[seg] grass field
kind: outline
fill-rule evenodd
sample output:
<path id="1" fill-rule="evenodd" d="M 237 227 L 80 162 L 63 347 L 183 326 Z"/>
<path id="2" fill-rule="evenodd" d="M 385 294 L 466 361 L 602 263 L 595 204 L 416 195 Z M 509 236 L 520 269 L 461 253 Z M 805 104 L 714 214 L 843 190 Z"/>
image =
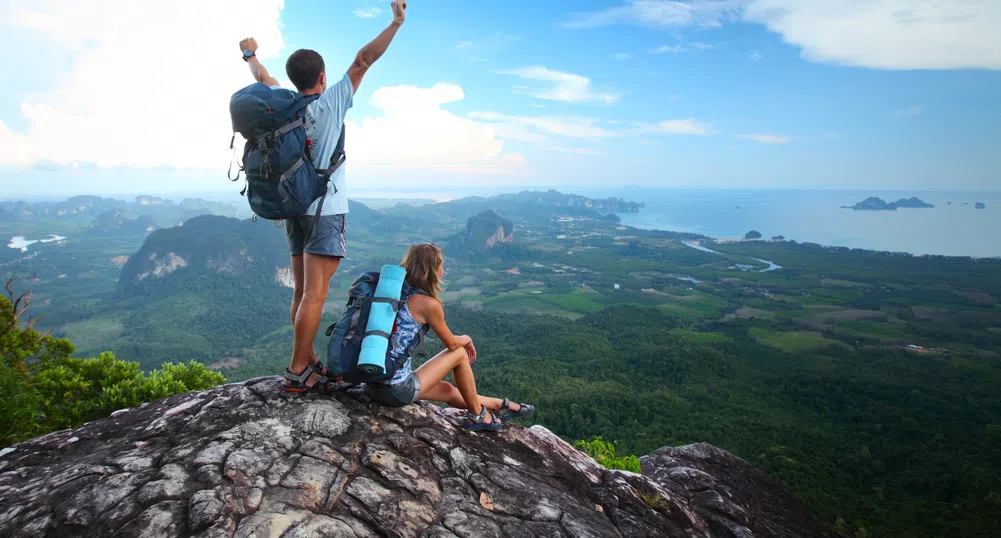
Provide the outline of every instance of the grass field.
<path id="1" fill-rule="evenodd" d="M 819 333 L 811 331 L 800 331 L 778 332 L 755 327 L 750 329 L 750 335 L 756 339 L 759 344 L 770 346 L 789 353 L 800 353 L 813 351 L 840 344 L 838 341 L 825 338 Z"/>

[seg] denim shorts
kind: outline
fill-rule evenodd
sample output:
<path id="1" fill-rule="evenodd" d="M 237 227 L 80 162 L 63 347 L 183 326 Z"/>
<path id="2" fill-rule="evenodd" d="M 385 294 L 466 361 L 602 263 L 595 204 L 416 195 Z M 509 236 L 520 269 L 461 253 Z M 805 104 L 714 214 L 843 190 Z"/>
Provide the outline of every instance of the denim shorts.
<path id="1" fill-rule="evenodd" d="M 401 382 L 396 384 L 372 383 L 366 383 L 366 394 L 375 402 L 379 404 L 391 407 L 401 407 L 416 402 L 419 398 L 421 390 L 419 378 L 412 373 Z"/>
<path id="2" fill-rule="evenodd" d="M 300 256 L 306 253 L 335 257 L 346 257 L 346 218 L 344 214 L 324 215 L 319 218 L 318 227 L 315 234 L 312 234 L 314 225 L 314 215 L 306 215 L 284 220 L 291 256 Z"/>

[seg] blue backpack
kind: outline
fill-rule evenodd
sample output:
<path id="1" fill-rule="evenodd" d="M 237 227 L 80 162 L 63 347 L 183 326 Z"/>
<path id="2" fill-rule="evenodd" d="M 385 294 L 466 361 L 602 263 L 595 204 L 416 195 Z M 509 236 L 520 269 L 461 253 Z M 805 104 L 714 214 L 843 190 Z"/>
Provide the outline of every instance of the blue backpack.
<path id="1" fill-rule="evenodd" d="M 384 374 L 376 375 L 369 375 L 357 368 L 363 340 L 367 333 L 366 325 L 380 274 L 379 272 L 366 272 L 356 279 L 350 288 L 347 306 L 338 321 L 327 328 L 325 333 L 330 339 L 328 346 L 327 367 L 332 379 L 341 379 L 350 384 L 389 382 L 399 368 L 403 366 L 407 359 L 417 354 L 425 356 L 423 343 L 430 326 L 426 324 L 421 327 L 417 336 L 401 356 L 394 360 L 392 356 L 392 345 L 389 346 L 386 353 Z M 394 311 L 398 313 L 402 304 L 415 295 L 428 295 L 424 291 L 413 287 L 404 282 L 399 301 L 390 300 Z M 389 340 L 397 331 L 398 317 Z"/>
<path id="2" fill-rule="evenodd" d="M 320 199 L 315 217 L 319 218 L 329 179 L 345 160 L 343 127 L 329 167 L 325 169 L 314 169 L 310 153 L 310 142 L 305 135 L 306 106 L 317 99 L 320 95 L 303 95 L 287 89 L 274 89 L 262 83 L 255 83 L 234 93 L 230 102 L 230 112 L 234 134 L 230 147 L 234 150 L 235 133 L 239 133 L 246 139 L 242 159 L 235 178 L 231 177 L 232 163 L 227 177 L 233 181 L 239 181 L 240 173 L 244 171 L 247 183 L 240 195 L 246 194 L 251 209 L 256 216 L 272 220 L 291 218 L 305 214 L 314 200 Z"/>

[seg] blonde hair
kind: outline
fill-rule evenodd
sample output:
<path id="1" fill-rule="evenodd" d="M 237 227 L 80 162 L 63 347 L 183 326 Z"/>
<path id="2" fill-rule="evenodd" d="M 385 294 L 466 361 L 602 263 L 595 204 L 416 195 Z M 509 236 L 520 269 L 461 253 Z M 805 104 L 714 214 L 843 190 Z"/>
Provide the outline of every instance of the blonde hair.
<path id="1" fill-rule="evenodd" d="M 406 282 L 411 286 L 422 290 L 435 299 L 439 299 L 441 292 L 441 281 L 438 275 L 438 270 L 443 263 L 442 250 L 432 243 L 422 243 L 409 247 L 400 265 L 407 270 Z"/>

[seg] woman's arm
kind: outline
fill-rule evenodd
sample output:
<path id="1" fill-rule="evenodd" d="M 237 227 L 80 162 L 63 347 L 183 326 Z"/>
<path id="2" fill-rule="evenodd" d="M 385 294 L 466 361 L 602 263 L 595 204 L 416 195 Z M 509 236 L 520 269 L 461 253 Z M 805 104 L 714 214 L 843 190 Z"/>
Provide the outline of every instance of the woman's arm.
<path id="1" fill-rule="evenodd" d="M 465 347 L 469 355 L 470 362 L 475 361 L 476 353 L 471 337 L 464 335 L 454 335 L 446 324 L 444 316 L 444 308 L 440 302 L 432 298 L 428 297 L 419 296 L 414 298 L 420 299 L 419 312 L 413 312 L 424 318 L 424 322 L 429 325 L 434 332 L 446 347 L 451 351 Z"/>

